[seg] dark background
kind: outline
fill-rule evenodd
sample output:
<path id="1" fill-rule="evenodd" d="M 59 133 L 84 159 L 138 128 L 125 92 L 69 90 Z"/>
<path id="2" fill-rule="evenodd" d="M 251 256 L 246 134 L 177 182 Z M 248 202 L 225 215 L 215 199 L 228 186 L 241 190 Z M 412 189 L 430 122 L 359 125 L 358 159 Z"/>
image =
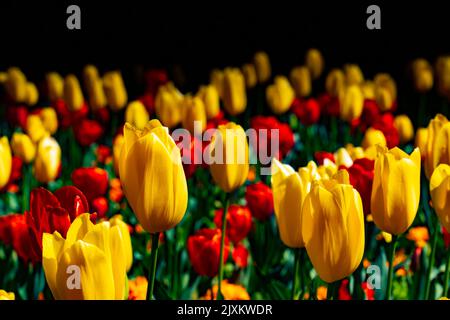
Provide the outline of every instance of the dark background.
<path id="1" fill-rule="evenodd" d="M 198 84 L 206 82 L 211 68 L 232 65 L 240 66 L 250 60 L 256 50 L 262 49 L 268 52 L 272 61 L 274 72 L 287 74 L 292 67 L 303 62 L 304 54 L 309 47 L 316 47 L 323 51 L 327 70 L 351 61 L 360 64 L 366 76 L 371 77 L 376 73 L 384 71 L 392 73 L 396 79 L 404 78 L 407 62 L 416 57 L 423 56 L 434 61 L 437 55 L 450 52 L 450 26 L 449 11 L 444 1 L 409 2 L 401 1 L 302 1 L 191 1 L 176 2 L 170 1 L 108 1 L 18 1 L 0 0 L 0 71 L 14 64 L 22 68 L 30 79 L 40 80 L 46 71 L 55 70 L 62 73 L 73 72 L 79 73 L 85 63 L 95 63 L 102 71 L 119 67 L 128 75 L 136 71 L 136 66 L 141 65 L 146 68 L 163 67 L 171 71 L 174 65 L 181 67 L 187 79 L 187 89 L 194 90 Z M 381 9 L 382 30 L 367 30 L 366 25 L 366 7 L 371 4 L 378 4 Z M 81 30 L 67 30 L 66 25 L 66 9 L 69 4 L 78 4 L 81 8 Z"/>

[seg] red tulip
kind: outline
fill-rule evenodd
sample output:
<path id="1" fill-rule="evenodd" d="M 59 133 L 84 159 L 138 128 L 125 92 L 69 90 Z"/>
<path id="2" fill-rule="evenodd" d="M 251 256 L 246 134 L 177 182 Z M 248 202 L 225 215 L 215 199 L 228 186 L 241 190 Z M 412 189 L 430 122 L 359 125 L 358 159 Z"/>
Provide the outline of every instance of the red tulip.
<path id="1" fill-rule="evenodd" d="M 203 163 L 202 158 L 203 149 L 202 146 L 202 141 L 194 137 L 191 137 L 191 141 L 187 143 L 184 141 L 176 142 L 181 151 L 182 161 L 185 175 L 188 179 L 193 176 L 200 162 Z"/>
<path id="2" fill-rule="evenodd" d="M 108 187 L 108 174 L 106 170 L 100 168 L 94 167 L 88 167 L 84 168 L 79 168 L 75 169 L 72 173 L 72 180 L 73 184 L 83 192 L 90 203 L 92 203 L 93 200 L 106 194 Z"/>
<path id="3" fill-rule="evenodd" d="M 26 123 L 28 115 L 28 109 L 26 106 L 20 105 L 18 106 L 8 106 L 6 109 L 6 118 L 9 124 L 13 127 L 21 127 L 24 131 L 26 127 Z"/>
<path id="4" fill-rule="evenodd" d="M 322 115 L 333 117 L 339 117 L 340 115 L 340 103 L 338 98 L 336 97 L 332 97 L 328 94 L 326 93 L 318 97 L 318 102 L 320 106 L 321 112 Z"/>
<path id="5" fill-rule="evenodd" d="M 263 221 L 269 218 L 273 213 L 273 196 L 271 188 L 270 188 L 262 182 L 258 182 L 247 186 L 245 196 L 247 203 L 252 215 L 257 219 Z"/>
<path id="6" fill-rule="evenodd" d="M 97 148 L 96 152 L 97 156 L 97 161 L 100 163 L 105 164 L 107 160 L 111 155 L 111 148 L 105 145 L 99 145 Z"/>
<path id="7" fill-rule="evenodd" d="M 335 162 L 335 159 L 333 154 L 328 152 L 322 151 L 318 151 L 314 153 L 314 157 L 318 165 L 323 165 L 325 159 L 329 159 L 330 161 Z"/>
<path id="8" fill-rule="evenodd" d="M 207 121 L 206 130 L 218 128 L 219 125 L 222 125 L 228 123 L 228 121 L 224 116 L 224 112 L 221 110 L 216 117 L 211 119 Z"/>
<path id="9" fill-rule="evenodd" d="M 338 300 L 352 300 L 352 298 L 349 292 L 348 287 L 349 281 L 348 279 L 344 279 L 341 283 L 338 292 Z"/>
<path id="10" fill-rule="evenodd" d="M 227 222 L 226 235 L 233 243 L 237 243 L 246 237 L 252 227 L 252 219 L 250 211 L 248 207 L 236 205 L 231 205 L 228 210 L 226 219 Z M 222 228 L 222 220 L 223 208 L 216 210 L 215 215 L 214 222 L 218 229 Z"/>
<path id="11" fill-rule="evenodd" d="M 381 118 L 380 110 L 375 100 L 369 99 L 365 99 L 364 101 L 363 110 L 361 115 L 360 118 L 356 119 L 352 122 L 352 125 L 353 129 L 357 127 L 359 127 L 364 133 L 370 126 L 371 128 L 375 122 L 379 121 L 380 116 Z"/>
<path id="12" fill-rule="evenodd" d="M 94 120 L 84 119 L 74 125 L 74 131 L 75 137 L 78 142 L 81 146 L 89 146 L 100 138 L 104 134 L 104 130 L 100 123 Z"/>
<path id="13" fill-rule="evenodd" d="M 143 103 L 143 104 L 150 116 L 154 114 L 155 110 L 154 101 L 154 95 L 153 95 L 150 93 L 146 93 L 138 99 L 139 101 Z"/>
<path id="14" fill-rule="evenodd" d="M 320 116 L 320 108 L 319 104 L 316 99 L 312 98 L 306 99 L 300 99 L 296 98 L 293 103 L 291 109 L 293 113 L 297 116 L 301 123 L 307 126 L 314 124 L 319 120 Z"/>
<path id="15" fill-rule="evenodd" d="M 373 288 L 369 288 L 367 284 L 367 282 L 363 282 L 362 285 L 361 285 L 366 297 L 366 300 L 373 300 L 375 299 L 374 294 L 375 296 L 375 292 Z"/>
<path id="16" fill-rule="evenodd" d="M 384 113 L 384 114 L 380 116 L 378 120 L 373 124 L 373 128 L 377 129 L 383 132 L 384 135 L 386 139 L 387 145 L 388 148 L 392 148 L 398 145 L 400 140 L 399 139 L 399 134 L 397 130 L 394 125 L 394 116 L 390 113 Z"/>
<path id="17" fill-rule="evenodd" d="M 370 209 L 372 188 L 373 181 L 374 175 L 374 161 L 366 158 L 363 158 L 355 160 L 350 168 L 344 168 L 349 172 L 350 182 L 353 186 L 360 194 L 362 200 L 364 213 L 366 215 L 370 213 Z"/>
<path id="18" fill-rule="evenodd" d="M 443 227 L 442 226 L 442 230 L 444 241 L 445 247 L 448 248 L 450 247 L 450 233 Z"/>
<path id="19" fill-rule="evenodd" d="M 165 84 L 169 81 L 168 78 L 167 72 L 165 70 L 157 69 L 153 69 L 155 70 L 150 70 L 145 73 L 146 89 L 147 92 L 151 93 L 151 95 L 155 96 L 160 86 Z"/>
<path id="20" fill-rule="evenodd" d="M 199 230 L 193 235 L 189 236 L 187 242 L 187 247 L 190 260 L 194 269 L 199 275 L 203 275 L 213 277 L 217 275 L 219 267 L 221 238 L 221 229 L 211 229 L 205 228 Z M 224 264 L 228 258 L 229 252 L 228 239 L 225 237 L 224 258 Z"/>
<path id="21" fill-rule="evenodd" d="M 54 103 L 53 107 L 58 115 L 58 122 L 60 127 L 64 129 L 76 124 L 77 124 L 82 120 L 86 118 L 89 112 L 88 106 L 85 102 L 80 109 L 76 111 L 70 111 L 68 108 L 66 103 L 61 99 L 57 99 Z"/>
<path id="22" fill-rule="evenodd" d="M 236 265 L 240 268 L 246 268 L 248 264 L 248 259 L 249 253 L 247 249 L 241 244 L 237 244 L 234 248 L 232 254 L 233 261 L 234 261 Z"/>
<path id="23" fill-rule="evenodd" d="M 105 218 L 108 211 L 108 200 L 104 197 L 97 197 L 99 198 L 95 198 L 91 203 L 91 209 L 92 211 L 97 213 L 97 217 L 100 219 Z"/>
<path id="24" fill-rule="evenodd" d="M 110 112 L 108 108 L 106 107 L 104 107 L 93 111 L 93 115 L 95 119 L 99 121 L 101 124 L 105 125 L 109 123 L 111 117 L 110 116 Z"/>

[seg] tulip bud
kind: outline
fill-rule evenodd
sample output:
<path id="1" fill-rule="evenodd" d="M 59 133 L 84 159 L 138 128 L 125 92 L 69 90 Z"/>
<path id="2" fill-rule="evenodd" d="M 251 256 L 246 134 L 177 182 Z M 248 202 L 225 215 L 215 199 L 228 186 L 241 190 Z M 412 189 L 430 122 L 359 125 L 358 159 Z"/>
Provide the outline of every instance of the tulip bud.
<path id="1" fill-rule="evenodd" d="M 228 68 L 224 70 L 223 92 L 223 96 L 224 108 L 230 115 L 235 116 L 241 113 L 245 110 L 247 103 L 245 84 L 244 78 L 242 74 L 239 69 L 233 68 Z"/>
<path id="2" fill-rule="evenodd" d="M 415 142 L 414 146 L 419 148 L 422 156 L 423 158 L 426 154 L 427 143 L 428 135 L 428 129 L 426 128 L 418 128 L 416 132 L 415 138 Z"/>
<path id="3" fill-rule="evenodd" d="M 194 97 L 187 95 L 184 99 L 182 103 L 182 112 L 183 116 L 182 123 L 183 127 L 187 130 L 192 134 L 194 134 L 194 125 L 196 121 L 201 126 L 197 129 L 200 129 L 202 133 L 206 127 L 206 116 L 205 107 L 202 100 L 198 97 Z"/>
<path id="4" fill-rule="evenodd" d="M 264 83 L 268 81 L 271 75 L 271 67 L 269 59 L 269 56 L 264 52 L 260 51 L 260 52 L 255 53 L 253 61 L 256 71 L 257 76 L 259 83 Z"/>
<path id="5" fill-rule="evenodd" d="M 36 153 L 36 148 L 34 144 L 28 135 L 19 132 L 15 132 L 12 137 L 11 142 L 11 147 L 15 156 L 17 156 L 21 159 L 26 163 L 30 163 L 34 160 Z"/>
<path id="6" fill-rule="evenodd" d="M 270 85 L 266 88 L 266 96 L 267 102 L 271 110 L 276 114 L 282 114 L 286 112 L 290 108 L 295 97 L 295 94 L 287 78 L 283 76 L 276 76 L 274 82 L 274 84 Z"/>
<path id="7" fill-rule="evenodd" d="M 61 162 L 61 151 L 60 147 L 58 143 L 54 138 L 50 137 L 44 137 L 39 143 L 37 149 L 36 158 L 34 164 L 34 174 L 37 180 L 41 183 L 47 183 L 56 179 L 59 173 Z"/>
<path id="8" fill-rule="evenodd" d="M 345 82 L 345 76 L 343 72 L 339 69 L 334 69 L 327 75 L 325 86 L 327 91 L 332 97 L 336 97 L 341 93 L 344 88 Z"/>
<path id="9" fill-rule="evenodd" d="M 375 86 L 374 82 L 370 81 L 365 81 L 365 82 L 361 84 L 361 88 L 364 98 L 370 100 L 375 100 Z"/>
<path id="10" fill-rule="evenodd" d="M 242 69 L 242 73 L 243 73 L 245 79 L 246 87 L 250 89 L 256 86 L 258 79 L 256 74 L 256 70 L 254 65 L 249 63 L 250 64 L 247 64 L 243 65 Z"/>
<path id="11" fill-rule="evenodd" d="M 90 106 L 92 111 L 96 111 L 105 107 L 106 107 L 107 103 L 104 87 L 102 79 L 99 78 L 95 78 L 90 80 L 89 100 Z"/>
<path id="12" fill-rule="evenodd" d="M 27 91 L 27 80 L 24 74 L 19 68 L 15 67 L 10 67 L 7 72 L 8 76 L 5 84 L 7 92 L 13 101 L 17 103 L 21 103 L 26 101 L 28 92 Z"/>
<path id="13" fill-rule="evenodd" d="M 303 219 L 301 228 L 307 252 L 312 263 L 320 278 L 326 282 L 331 283 L 344 278 L 353 273 L 359 265 L 363 256 L 365 240 L 363 207 L 361 198 L 357 190 L 350 184 L 348 172 L 341 169 L 332 180 L 318 181 L 312 184 L 311 190 L 304 200 L 302 212 Z"/>
<path id="14" fill-rule="evenodd" d="M 408 154 L 396 147 L 389 150 L 381 148 L 380 153 L 376 159 L 375 164 L 373 186 L 371 200 L 371 211 L 374 221 L 378 228 L 391 234 L 398 235 L 406 231 L 413 221 L 416 215 L 418 209 L 420 198 L 420 172 L 421 161 L 420 152 L 417 147 L 411 155 Z"/>
<path id="15" fill-rule="evenodd" d="M 252 227 L 252 218 L 250 210 L 245 206 L 241 206 L 233 204 L 228 208 L 226 219 L 227 223 L 226 234 L 227 238 L 235 244 L 239 243 L 242 240 L 247 236 L 250 231 Z M 223 208 L 216 210 L 214 220 L 215 225 L 220 229 L 222 229 Z"/>
<path id="16" fill-rule="evenodd" d="M 41 119 L 39 115 L 36 115 L 32 114 L 27 117 L 26 127 L 26 131 L 29 136 L 33 142 L 33 143 L 37 143 L 42 139 L 50 135 L 49 134 L 49 133 L 44 126 Z"/>
<path id="17" fill-rule="evenodd" d="M 39 93 L 34 83 L 28 82 L 26 85 L 26 98 L 24 102 L 28 105 L 30 106 L 34 106 L 38 101 L 39 97 Z"/>
<path id="18" fill-rule="evenodd" d="M 348 64 L 344 66 L 345 79 L 347 87 L 348 86 L 355 85 L 359 85 L 363 83 L 364 81 L 364 76 L 359 66 L 355 64 Z"/>
<path id="19" fill-rule="evenodd" d="M 390 94 L 392 101 L 395 101 L 397 98 L 397 91 L 396 84 L 394 80 L 389 74 L 385 73 L 378 73 L 374 78 L 375 87 L 378 88 L 385 88 Z M 391 106 L 388 107 L 391 108 Z"/>
<path id="20" fill-rule="evenodd" d="M 117 177 L 119 176 L 119 166 L 121 150 L 124 143 L 124 136 L 121 134 L 119 134 L 114 138 L 113 143 L 113 163 L 114 171 Z"/>
<path id="21" fill-rule="evenodd" d="M 136 100 L 129 103 L 126 109 L 125 116 L 125 121 L 136 127 L 138 129 L 143 129 L 148 122 L 149 120 L 149 115 L 145 107 L 141 101 Z"/>
<path id="22" fill-rule="evenodd" d="M 79 82 L 75 75 L 71 74 L 65 77 L 64 84 L 64 99 L 70 111 L 77 111 L 81 109 L 83 105 L 84 99 Z"/>
<path id="23" fill-rule="evenodd" d="M 311 93 L 311 78 L 310 73 L 307 67 L 302 66 L 300 67 L 295 67 L 295 68 L 291 70 L 290 77 L 291 82 L 296 95 L 299 97 L 306 97 L 310 95 Z"/>
<path id="24" fill-rule="evenodd" d="M 377 104 L 379 107 L 380 111 L 385 112 L 390 110 L 393 104 L 393 99 L 390 93 L 386 88 L 382 87 L 378 87 L 377 89 L 376 87 L 375 93 Z"/>
<path id="25" fill-rule="evenodd" d="M 162 232 L 172 228 L 180 222 L 186 212 L 188 196 L 187 184 L 181 160 L 180 151 L 164 126 L 157 120 L 151 120 L 142 131 L 127 123 L 124 127 L 124 135 L 125 139 L 120 156 L 119 170 L 124 192 L 130 205 L 143 228 L 149 233 Z"/>
<path id="26" fill-rule="evenodd" d="M 58 73 L 54 72 L 51 72 L 46 74 L 46 82 L 48 98 L 52 102 L 56 101 L 64 96 L 64 80 Z"/>
<path id="27" fill-rule="evenodd" d="M 7 82 L 8 76 L 9 75 L 5 72 L 0 72 L 0 84 L 3 85 Z"/>
<path id="28" fill-rule="evenodd" d="M 423 93 L 429 91 L 433 86 L 433 70 L 430 64 L 427 60 L 423 59 L 415 59 L 412 64 L 412 71 L 414 86 L 418 92 Z"/>
<path id="29" fill-rule="evenodd" d="M 386 139 L 382 131 L 369 127 L 366 131 L 364 135 L 363 140 L 361 144 L 361 146 L 365 149 L 370 148 L 368 147 L 379 145 L 385 148 L 387 144 Z"/>
<path id="30" fill-rule="evenodd" d="M 160 86 L 155 101 L 155 111 L 158 118 L 164 126 L 166 126 L 171 129 L 175 127 L 180 123 L 181 119 L 181 104 L 183 99 L 183 95 L 174 87 L 172 83 L 169 83 L 163 86 Z"/>
<path id="31" fill-rule="evenodd" d="M 450 94 L 450 56 L 442 56 L 437 59 L 436 64 L 437 87 L 439 93 L 443 96 L 449 96 Z"/>
<path id="32" fill-rule="evenodd" d="M 44 127 L 51 135 L 55 134 L 58 128 L 58 120 L 57 115 L 55 109 L 54 109 L 50 107 L 46 107 L 41 110 L 39 115 L 41 119 L 41 121 Z"/>
<path id="33" fill-rule="evenodd" d="M 224 79 L 224 75 L 223 71 L 217 69 L 213 69 L 210 75 L 210 80 L 211 84 L 215 87 L 219 95 L 219 97 L 223 98 L 223 93 Z"/>
<path id="34" fill-rule="evenodd" d="M 309 49 L 306 54 L 305 60 L 305 64 L 308 69 L 309 69 L 312 79 L 318 79 L 322 73 L 324 68 L 324 60 L 322 55 L 320 51 L 316 49 L 312 48 L 314 49 Z"/>
<path id="35" fill-rule="evenodd" d="M 273 213 L 274 209 L 273 198 L 273 194 L 271 189 L 267 185 L 260 181 L 254 184 L 247 186 L 245 198 L 252 215 L 257 219 L 263 221 L 268 219 Z"/>
<path id="36" fill-rule="evenodd" d="M 359 86 L 355 85 L 352 85 L 345 88 L 340 96 L 340 115 L 341 119 L 346 120 L 344 121 L 350 122 L 360 117 L 363 110 L 364 98 L 361 90 Z"/>
<path id="37" fill-rule="evenodd" d="M 414 129 L 412 123 L 410 119 L 407 115 L 399 115 L 395 117 L 394 121 L 394 125 L 397 130 L 399 134 L 401 144 L 402 143 L 406 143 L 413 139 L 414 135 Z"/>
<path id="38" fill-rule="evenodd" d="M 450 171 L 450 166 L 446 164 L 440 164 L 434 171 L 430 180 L 430 192 L 432 200 L 432 205 L 437 214 L 440 221 L 444 228 L 450 233 Z"/>
<path id="39" fill-rule="evenodd" d="M 121 73 L 117 71 L 112 71 L 105 74 L 103 78 L 103 83 L 107 102 L 112 111 L 116 111 L 120 110 L 125 107 L 128 99 L 127 92 L 123 80 Z"/>
<path id="40" fill-rule="evenodd" d="M 219 95 L 217 90 L 215 86 L 211 85 L 206 85 L 208 86 L 201 86 L 197 94 L 198 97 L 202 100 L 205 107 L 206 116 L 208 120 L 214 118 L 219 114 L 220 110 L 220 106 Z"/>
<path id="41" fill-rule="evenodd" d="M 340 148 L 334 153 L 335 163 L 337 167 L 343 166 L 347 167 L 347 168 L 352 166 L 353 162 L 353 161 L 350 155 L 346 149 L 344 148 Z"/>
<path id="42" fill-rule="evenodd" d="M 11 149 L 8 140 L 9 139 L 5 136 L 0 138 L 0 189 L 4 187 L 8 182 L 11 174 L 12 168 L 12 160 Z"/>
<path id="43" fill-rule="evenodd" d="M 441 114 L 437 114 L 430 122 L 427 128 L 428 133 L 427 134 L 426 150 L 424 156 L 424 161 L 426 177 L 430 178 L 435 168 L 441 163 L 450 164 L 450 148 L 448 147 L 450 142 L 449 140 L 450 134 L 450 124 L 447 118 Z"/>
<path id="44" fill-rule="evenodd" d="M 83 70 L 83 83 L 85 88 L 89 95 L 91 95 L 93 90 L 94 84 L 96 81 L 100 79 L 99 72 L 98 74 L 98 69 L 93 65 L 86 65 Z"/>

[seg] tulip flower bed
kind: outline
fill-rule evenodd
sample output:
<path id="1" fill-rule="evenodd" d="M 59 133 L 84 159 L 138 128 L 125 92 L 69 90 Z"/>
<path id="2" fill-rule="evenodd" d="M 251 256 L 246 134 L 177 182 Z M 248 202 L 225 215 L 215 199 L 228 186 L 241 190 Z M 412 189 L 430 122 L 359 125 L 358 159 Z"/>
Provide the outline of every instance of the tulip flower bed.
<path id="1" fill-rule="evenodd" d="M 450 123 L 447 118 L 450 95 L 450 56 L 439 57 L 434 66 L 420 58 L 410 64 L 410 96 L 405 98 L 390 74 L 380 73 L 368 80 L 358 65 L 349 63 L 342 68 L 326 69 L 320 50 L 309 49 L 302 66 L 293 67 L 289 75 L 273 74 L 268 54 L 259 51 L 244 67 L 212 70 L 209 84 L 200 87 L 196 93 L 180 92 L 164 70 L 148 70 L 145 89 L 140 96 L 130 96 L 127 89 L 135 84 L 124 81 L 120 71 L 101 72 L 93 65 L 86 66 L 78 75 L 49 72 L 41 83 L 31 83 L 19 68 L 11 67 L 0 74 L 0 299 L 131 299 L 225 299 L 229 300 L 272 299 L 330 300 L 443 299 L 449 295 L 450 251 Z M 400 101 L 408 101 L 416 110 L 403 114 Z"/>

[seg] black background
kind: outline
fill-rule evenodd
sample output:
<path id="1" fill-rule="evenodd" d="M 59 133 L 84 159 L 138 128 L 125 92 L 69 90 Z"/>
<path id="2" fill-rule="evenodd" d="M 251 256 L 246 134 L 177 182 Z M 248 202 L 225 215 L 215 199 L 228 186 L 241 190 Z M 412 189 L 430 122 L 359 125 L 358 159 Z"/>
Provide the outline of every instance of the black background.
<path id="1" fill-rule="evenodd" d="M 317 47 L 324 53 L 327 70 L 351 61 L 360 64 L 366 76 L 371 77 L 376 73 L 384 71 L 392 73 L 396 79 L 404 77 L 407 62 L 416 57 L 423 56 L 433 61 L 439 54 L 450 53 L 450 23 L 449 14 L 444 1 L 392 1 L 388 2 L 374 1 L 245 1 L 131 1 L 19 1 L 1 0 L 0 5 L 0 71 L 11 65 L 19 65 L 31 80 L 39 80 L 47 70 L 79 73 L 85 63 L 94 63 L 103 70 L 119 68 L 131 74 L 138 64 L 147 67 L 163 67 L 169 70 L 175 65 L 181 66 L 186 76 L 188 88 L 194 90 L 198 84 L 206 82 L 211 68 L 232 65 L 239 66 L 250 60 L 256 50 L 262 49 L 268 52 L 272 61 L 274 72 L 287 74 L 292 67 L 303 62 L 305 51 L 310 47 Z M 66 25 L 66 9 L 69 4 L 78 4 L 81 8 L 81 30 L 67 30 Z M 367 7 L 371 4 L 378 4 L 381 9 L 382 30 L 370 30 L 366 29 Z"/>

